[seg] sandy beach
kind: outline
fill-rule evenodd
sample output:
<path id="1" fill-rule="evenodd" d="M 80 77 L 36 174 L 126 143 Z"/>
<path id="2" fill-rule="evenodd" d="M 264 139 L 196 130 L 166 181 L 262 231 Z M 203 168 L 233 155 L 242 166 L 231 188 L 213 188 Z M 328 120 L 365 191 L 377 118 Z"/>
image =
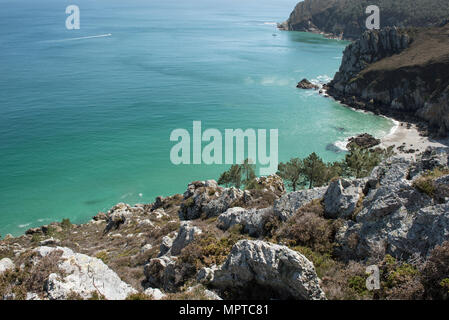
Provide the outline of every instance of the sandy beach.
<path id="1" fill-rule="evenodd" d="M 411 125 L 405 122 L 397 122 L 397 126 L 393 129 L 394 131 L 390 134 L 381 139 L 381 147 L 389 147 L 393 145 L 395 146 L 394 151 L 397 153 L 402 155 L 407 158 L 415 158 L 416 155 L 426 150 L 428 146 L 437 147 L 449 147 L 449 138 L 442 139 L 438 139 L 438 140 L 423 136 L 421 136 L 416 126 L 412 124 Z M 412 148 L 416 152 L 411 152 Z"/>

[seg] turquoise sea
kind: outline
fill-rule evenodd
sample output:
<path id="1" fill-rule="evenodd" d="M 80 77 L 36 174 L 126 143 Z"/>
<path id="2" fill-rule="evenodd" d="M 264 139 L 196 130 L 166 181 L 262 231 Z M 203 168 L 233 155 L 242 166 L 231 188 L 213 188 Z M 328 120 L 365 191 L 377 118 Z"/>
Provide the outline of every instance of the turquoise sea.
<path id="1" fill-rule="evenodd" d="M 388 134 L 392 126 L 391 120 L 353 111 L 319 95 L 315 92 L 296 89 L 295 84 L 303 78 L 327 82 L 338 69 L 346 42 L 326 39 L 319 35 L 277 31 L 275 23 L 286 19 L 298 0 L 125 0 L 0 0 L 0 235 L 19 235 L 29 228 L 65 218 L 80 223 L 120 202 L 135 203 L 151 202 L 157 196 L 184 192 L 188 183 L 195 180 L 217 178 L 229 165 L 173 165 L 170 161 L 170 150 L 174 144 L 169 139 L 171 131 L 177 128 L 192 130 L 192 122 L 200 119 L 204 128 L 216 128 L 223 132 L 227 128 L 279 129 L 279 161 L 285 161 L 294 156 L 303 157 L 314 151 L 329 162 L 345 156 L 328 147 L 354 134 L 368 132 L 379 137 Z M 79 5 L 81 16 L 81 30 L 65 29 L 66 7 L 72 4 Z"/>

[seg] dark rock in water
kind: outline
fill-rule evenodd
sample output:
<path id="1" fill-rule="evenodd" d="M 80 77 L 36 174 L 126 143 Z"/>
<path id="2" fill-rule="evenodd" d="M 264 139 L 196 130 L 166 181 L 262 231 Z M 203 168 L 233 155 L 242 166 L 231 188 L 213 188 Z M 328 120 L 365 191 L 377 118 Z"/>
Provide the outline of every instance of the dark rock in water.
<path id="1" fill-rule="evenodd" d="M 302 89 L 315 89 L 315 90 L 319 88 L 319 86 L 312 83 L 308 80 L 307 79 L 303 79 L 298 83 L 297 88 Z"/>
<path id="2" fill-rule="evenodd" d="M 363 149 L 368 149 L 378 145 L 381 143 L 380 139 L 377 139 L 371 135 L 367 133 L 365 133 L 354 137 L 353 137 L 349 139 L 349 143 L 347 144 L 347 148 L 350 149 L 355 146 L 357 146 Z"/>
<path id="3" fill-rule="evenodd" d="M 342 150 L 335 145 L 331 143 L 329 143 L 328 145 L 327 143 L 326 149 L 327 151 L 331 151 L 335 153 L 340 153 L 344 150 Z"/>

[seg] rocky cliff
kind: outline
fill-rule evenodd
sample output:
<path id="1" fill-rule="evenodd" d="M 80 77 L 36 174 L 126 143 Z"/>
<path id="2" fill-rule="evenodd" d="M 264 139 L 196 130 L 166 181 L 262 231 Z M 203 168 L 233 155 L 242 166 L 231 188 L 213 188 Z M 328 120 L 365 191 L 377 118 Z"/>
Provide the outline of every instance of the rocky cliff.
<path id="1" fill-rule="evenodd" d="M 449 15 L 449 3 L 445 0 L 330 0 L 307 0 L 298 3 L 288 20 L 280 25 L 281 28 L 292 31 L 298 31 L 321 32 L 348 39 L 358 39 L 365 30 L 366 32 L 365 22 L 368 16 L 365 12 L 366 8 L 370 5 L 377 5 L 380 9 L 381 18 L 380 20 L 381 28 L 390 26 L 405 27 L 423 27 L 439 25 L 448 19 Z"/>
<path id="2" fill-rule="evenodd" d="M 393 116 L 412 121 L 425 121 L 431 132 L 437 133 L 442 136 L 446 135 L 449 128 L 449 24 L 442 27 L 414 30 L 406 30 L 394 28 L 386 28 L 379 31 L 368 31 L 363 34 L 360 39 L 349 45 L 345 50 L 341 66 L 334 78 L 328 85 L 328 93 L 340 101 L 353 107 Z"/>
<path id="3" fill-rule="evenodd" d="M 364 179 L 334 179 L 328 186 L 287 193 L 281 179 L 276 175 L 257 179 L 257 188 L 250 190 L 220 187 L 214 180 L 191 182 L 184 194 L 164 198 L 158 197 L 154 203 L 134 205 L 118 204 L 105 213 L 100 213 L 84 225 L 72 225 L 68 220 L 28 230 L 25 235 L 15 238 L 8 236 L 0 241 L 0 297 L 7 299 L 296 299 L 318 300 L 326 299 L 439 299 L 447 297 L 445 285 L 449 280 L 449 149 L 429 149 L 414 160 L 394 156 L 383 162 Z M 381 289 L 374 293 L 365 289 L 366 267 L 374 264 L 381 269 Z"/>

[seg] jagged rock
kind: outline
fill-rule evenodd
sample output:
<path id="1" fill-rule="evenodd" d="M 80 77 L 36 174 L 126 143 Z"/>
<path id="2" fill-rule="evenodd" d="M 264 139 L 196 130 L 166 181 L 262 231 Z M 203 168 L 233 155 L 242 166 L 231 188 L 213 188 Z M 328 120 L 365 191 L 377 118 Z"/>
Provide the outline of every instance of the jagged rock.
<path id="1" fill-rule="evenodd" d="M 322 188 L 307 189 L 289 193 L 281 197 L 279 200 L 275 201 L 274 208 L 274 213 L 283 221 L 287 220 L 295 214 L 298 209 L 314 200 L 323 198 L 324 195 L 328 187 L 320 187 Z"/>
<path id="2" fill-rule="evenodd" d="M 211 285 L 221 291 L 230 293 L 232 297 L 240 297 L 270 299 L 268 298 L 281 299 L 288 299 L 286 298 L 313 300 L 325 299 L 325 296 L 319 285 L 319 280 L 316 274 L 313 264 L 302 255 L 283 246 L 267 243 L 263 241 L 242 240 L 234 245 L 229 256 L 219 270 L 215 271 Z"/>
<path id="3" fill-rule="evenodd" d="M 343 179 L 339 179 L 330 183 L 329 187 L 324 195 L 324 212 L 326 218 L 334 218 L 332 219 L 341 218 L 346 219 L 351 218 L 363 193 L 365 187 L 366 181 L 361 179 L 351 181 Z"/>
<path id="4" fill-rule="evenodd" d="M 273 212 L 272 208 L 258 209 L 244 209 L 239 207 L 235 207 L 229 209 L 218 217 L 217 227 L 223 230 L 227 230 L 233 226 L 238 224 L 243 226 L 243 230 L 242 231 L 247 233 L 253 237 L 257 237 L 264 234 L 264 225 L 266 216 Z"/>
<path id="5" fill-rule="evenodd" d="M 43 234 L 43 232 L 41 228 L 31 228 L 26 231 L 25 232 L 26 235 Z"/>
<path id="6" fill-rule="evenodd" d="M 58 239 L 56 239 L 52 237 L 51 238 L 43 240 L 42 242 L 41 240 L 39 244 L 42 246 L 55 245 L 60 244 L 61 241 Z"/>
<path id="7" fill-rule="evenodd" d="M 106 221 L 107 219 L 107 215 L 103 212 L 99 212 L 97 215 L 92 218 L 95 221 Z"/>
<path id="8" fill-rule="evenodd" d="M 143 292 L 147 295 L 150 296 L 155 300 L 162 300 L 162 299 L 167 296 L 159 289 L 155 288 L 148 288 Z"/>
<path id="9" fill-rule="evenodd" d="M 146 244 L 140 249 L 140 253 L 144 253 L 152 249 L 154 247 L 150 244 Z"/>
<path id="10" fill-rule="evenodd" d="M 200 285 L 192 286 L 194 287 L 190 287 L 185 291 L 189 293 L 197 290 L 201 290 L 205 297 L 209 300 L 222 300 L 222 298 L 218 296 L 215 292 L 206 289 L 199 284 Z"/>
<path id="11" fill-rule="evenodd" d="M 25 300 L 42 300 L 37 293 L 27 292 Z"/>
<path id="12" fill-rule="evenodd" d="M 11 270 L 15 268 L 15 265 L 11 259 L 7 258 L 4 258 L 0 260 L 0 275 L 9 270 Z"/>
<path id="13" fill-rule="evenodd" d="M 410 182 L 406 180 L 402 180 L 401 182 L 395 184 L 382 186 L 377 189 L 371 190 L 365 198 L 363 202 L 363 208 L 357 216 L 356 219 L 357 222 L 371 221 L 375 221 L 385 216 L 389 215 L 402 208 L 406 210 L 409 213 L 415 213 L 421 208 L 429 206 L 434 202 L 432 200 L 428 195 L 421 193 L 413 187 Z"/>
<path id="14" fill-rule="evenodd" d="M 411 179 L 415 178 L 421 174 L 426 171 L 430 171 L 436 168 L 448 167 L 449 163 L 449 148 L 436 148 L 428 147 L 425 152 L 424 152 L 418 157 L 416 162 L 411 166 L 409 175 Z"/>
<path id="15" fill-rule="evenodd" d="M 158 288 L 162 288 L 167 291 L 173 291 L 176 286 L 177 278 L 176 280 L 175 258 L 167 256 L 161 256 L 163 257 L 155 258 L 151 259 L 144 267 L 144 272 L 147 281 L 150 286 Z"/>
<path id="16" fill-rule="evenodd" d="M 190 243 L 194 240 L 195 236 L 200 234 L 203 232 L 199 228 L 192 226 L 190 222 L 186 221 L 182 222 L 177 236 L 173 242 L 171 247 L 167 254 L 170 255 L 176 256 L 180 254 L 182 249 L 184 248 Z"/>
<path id="17" fill-rule="evenodd" d="M 270 191 L 279 196 L 283 195 L 285 192 L 285 186 L 282 178 L 275 174 L 273 174 L 268 176 L 258 177 L 254 180 L 257 185 L 257 189 L 265 190 Z"/>
<path id="18" fill-rule="evenodd" d="M 122 281 L 114 271 L 113 271 L 100 260 L 83 254 L 73 252 L 71 249 L 63 247 L 48 247 L 42 246 L 33 250 L 38 253 L 42 258 L 53 252 L 58 251 L 63 252 L 58 263 L 58 267 L 61 272 L 59 274 L 53 273 L 49 275 L 48 280 L 45 286 L 49 299 L 56 300 L 61 300 L 65 299 L 72 294 L 77 294 L 85 299 L 90 298 L 93 292 L 97 292 L 109 300 L 124 300 L 128 295 L 137 292 L 132 287 Z"/>
<path id="19" fill-rule="evenodd" d="M 10 240 L 14 238 L 11 234 L 6 234 L 4 238 L 4 240 Z"/>
<path id="20" fill-rule="evenodd" d="M 431 206 L 421 209 L 416 213 L 410 214 L 403 208 L 398 209 L 393 213 L 378 220 L 372 220 L 360 223 L 347 222 L 343 228 L 341 228 L 337 234 L 336 239 L 340 245 L 337 249 L 337 254 L 347 259 L 364 259 L 372 256 L 379 252 L 382 255 L 387 253 L 399 259 L 406 259 L 412 256 L 417 255 L 424 257 L 428 256 L 432 249 L 437 245 L 441 244 L 448 239 L 449 233 L 449 204 L 440 204 L 442 205 Z"/>
<path id="21" fill-rule="evenodd" d="M 133 215 L 133 213 L 130 206 L 126 204 L 122 203 L 119 203 L 110 210 L 108 211 L 107 218 L 107 225 L 105 229 L 105 233 L 111 231 L 109 230 L 114 230 L 118 229 L 121 225 L 125 223 L 127 219 Z"/>
<path id="22" fill-rule="evenodd" d="M 376 184 L 381 185 L 388 186 L 402 181 L 408 178 L 410 166 L 412 165 L 412 161 L 408 159 L 401 157 L 392 157 L 381 163 L 379 166 L 374 168 L 368 179 L 370 184 L 370 187 L 375 188 Z"/>
<path id="23" fill-rule="evenodd" d="M 346 147 L 351 150 L 354 146 L 364 149 L 369 149 L 374 147 L 380 144 L 382 140 L 376 138 L 371 135 L 367 133 L 363 133 L 365 134 L 361 134 L 354 137 L 349 138 L 348 143 Z"/>
<path id="24" fill-rule="evenodd" d="M 303 79 L 297 84 L 297 88 L 302 89 L 315 89 L 315 90 L 319 88 L 319 86 L 312 83 L 308 80 L 307 79 Z"/>
<path id="25" fill-rule="evenodd" d="M 232 201 L 233 197 L 241 190 L 233 190 L 225 189 L 223 192 L 223 188 L 219 187 L 214 180 L 209 180 L 205 181 L 197 181 L 188 185 L 188 189 L 184 194 L 184 200 L 178 213 L 180 220 L 192 220 L 200 218 L 203 211 L 207 216 L 215 214 L 219 214 L 222 212 L 215 213 L 216 210 L 220 210 L 220 205 L 223 206 L 229 205 L 228 201 Z M 215 202 L 211 202 L 215 199 Z"/>
<path id="26" fill-rule="evenodd" d="M 204 267 L 198 271 L 197 278 L 197 282 L 201 283 L 206 284 L 210 283 L 213 279 L 214 275 L 214 272 L 219 269 L 218 268 L 216 265 L 211 266 L 213 267 L 207 268 L 209 267 Z"/>
<path id="27" fill-rule="evenodd" d="M 238 189 L 234 188 L 228 188 L 223 191 L 217 199 L 212 200 L 204 206 L 204 211 L 207 217 L 209 218 L 217 216 L 226 211 L 231 205 L 233 203 L 238 200 L 244 196 L 244 192 Z"/>
<path id="28" fill-rule="evenodd" d="M 174 239 L 176 238 L 178 234 L 176 233 L 172 236 L 165 236 L 162 238 L 162 242 L 160 246 L 160 250 L 159 257 L 164 255 L 169 251 L 173 244 Z"/>

